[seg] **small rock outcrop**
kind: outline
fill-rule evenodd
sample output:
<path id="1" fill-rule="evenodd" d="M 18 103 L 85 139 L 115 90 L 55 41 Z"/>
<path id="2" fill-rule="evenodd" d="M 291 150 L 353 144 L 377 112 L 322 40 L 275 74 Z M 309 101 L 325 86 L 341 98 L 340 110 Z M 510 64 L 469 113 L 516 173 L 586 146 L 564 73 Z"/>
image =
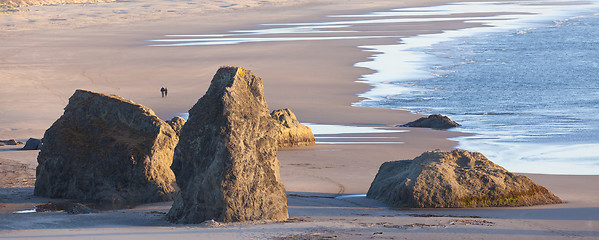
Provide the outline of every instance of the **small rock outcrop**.
<path id="1" fill-rule="evenodd" d="M 1 143 L 4 145 L 17 145 L 20 143 L 16 141 L 17 140 L 11 139 L 9 140 L 0 140 L 0 144 Z"/>
<path id="2" fill-rule="evenodd" d="M 514 174 L 495 164 L 479 153 L 460 150 L 455 150 L 450 152 L 434 151 L 426 152 L 412 160 L 388 162 L 382 164 L 368 192 L 367 197 L 379 200 L 394 207 L 431 208 L 486 207 L 517 206 L 525 206 L 564 203 L 561 199 L 545 188 L 535 183 L 527 177 Z"/>
<path id="3" fill-rule="evenodd" d="M 184 118 L 177 116 L 175 117 L 174 117 L 170 120 L 166 121 L 176 133 L 178 137 L 180 134 L 181 129 L 185 123 L 186 122 Z"/>
<path id="4" fill-rule="evenodd" d="M 67 198 L 87 202 L 95 202 L 116 207 L 142 203 L 172 200 L 176 190 L 175 177 L 170 167 L 178 138 L 174 130 L 165 122 L 159 119 L 151 109 L 114 95 L 107 95 L 84 90 L 77 90 L 69 100 L 63 115 L 46 131 L 43 139 L 44 145 L 38 156 L 38 163 L 34 195 L 55 198 Z"/>
<path id="5" fill-rule="evenodd" d="M 270 115 L 264 97 L 262 80 L 247 69 L 235 67 L 224 67 L 219 69 L 213 78 L 210 86 L 206 93 L 189 111 L 189 118 L 181 130 L 180 141 L 176 149 L 172 167 L 176 177 L 180 190 L 167 216 L 168 221 L 179 223 L 201 223 L 208 220 L 215 220 L 221 222 L 230 222 L 260 220 L 283 220 L 288 218 L 286 193 L 280 178 L 279 163 L 276 157 L 277 149 L 278 129 L 277 125 Z"/>
<path id="6" fill-rule="evenodd" d="M 69 214 L 88 214 L 93 212 L 93 209 L 83 204 L 74 202 L 66 201 L 64 202 L 52 203 L 50 202 L 45 204 L 37 205 L 36 208 L 36 212 L 66 212 Z"/>
<path id="7" fill-rule="evenodd" d="M 461 126 L 461 125 L 451 120 L 449 117 L 438 114 L 433 114 L 435 115 L 430 115 L 427 117 L 422 117 L 417 120 L 403 125 L 399 125 L 402 127 L 417 127 L 437 129 L 447 129 Z"/>
<path id="8" fill-rule="evenodd" d="M 25 144 L 25 146 L 21 149 L 24 150 L 41 150 L 42 146 L 42 140 L 40 139 L 33 138 L 29 138 Z"/>
<path id="9" fill-rule="evenodd" d="M 315 143 L 315 139 L 313 134 L 310 128 L 300 123 L 297 119 L 295 115 L 291 110 L 287 109 L 281 109 L 272 111 L 271 116 L 275 119 L 279 126 L 280 136 L 278 142 L 279 147 L 307 146 L 314 145 Z"/>

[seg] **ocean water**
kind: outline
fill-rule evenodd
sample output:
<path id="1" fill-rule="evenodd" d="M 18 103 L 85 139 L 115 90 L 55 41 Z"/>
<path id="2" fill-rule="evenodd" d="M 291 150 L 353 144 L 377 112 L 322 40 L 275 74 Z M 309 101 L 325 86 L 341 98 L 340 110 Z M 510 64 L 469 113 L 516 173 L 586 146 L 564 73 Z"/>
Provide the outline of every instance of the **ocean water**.
<path id="1" fill-rule="evenodd" d="M 221 33 L 171 33 L 147 41 L 151 47 L 205 47 L 234 44 L 263 44 L 286 41 L 342 41 L 378 39 L 397 39 L 393 44 L 360 46 L 355 50 L 370 52 L 369 60 L 356 63 L 354 67 L 369 68 L 374 71 L 355 80 L 372 86 L 371 90 L 358 94 L 366 100 L 352 104 L 356 106 L 402 109 L 424 114 L 440 113 L 448 116 L 464 125 L 455 130 L 474 134 L 473 136 L 458 138 L 459 148 L 483 153 L 488 158 L 511 171 L 531 173 L 562 174 L 599 174 L 599 15 L 599 0 L 523 0 L 502 2 L 457 2 L 436 6 L 405 8 L 351 15 L 332 15 L 326 20 L 318 22 L 280 23 L 264 23 L 252 29 L 233 30 Z M 428 22 L 462 22 L 475 24 L 470 28 L 437 32 L 425 32 L 413 37 L 397 26 Z M 341 131 L 321 123 L 320 131 Z"/>
<path id="2" fill-rule="evenodd" d="M 428 68 L 433 77 L 399 81 L 390 83 L 404 89 L 398 94 L 392 94 L 362 104 L 377 107 L 404 109 L 423 114 L 442 113 L 464 125 L 456 131 L 475 133 L 475 136 L 458 138 L 460 148 L 479 152 L 511 171 L 534 173 L 569 174 L 599 174 L 599 16 L 592 14 L 563 20 L 536 23 L 537 27 L 461 38 L 436 44 L 424 50 L 436 63 Z"/>

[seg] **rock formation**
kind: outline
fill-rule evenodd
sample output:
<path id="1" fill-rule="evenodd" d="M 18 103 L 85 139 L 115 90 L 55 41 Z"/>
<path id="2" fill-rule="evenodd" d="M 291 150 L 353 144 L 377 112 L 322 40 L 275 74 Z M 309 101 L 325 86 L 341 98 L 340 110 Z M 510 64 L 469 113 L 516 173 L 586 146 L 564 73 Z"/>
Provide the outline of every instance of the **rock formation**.
<path id="1" fill-rule="evenodd" d="M 85 205 L 80 203 L 66 201 L 64 202 L 53 203 L 51 202 L 45 204 L 41 204 L 36 206 L 36 212 L 66 212 L 69 214 L 88 214 L 93 212 L 93 209 L 92 209 Z"/>
<path id="2" fill-rule="evenodd" d="M 267 104 L 264 98 L 262 80 L 246 69 L 235 67 L 223 67 L 217 71 L 206 94 L 197 102 L 189 112 L 189 118 L 181 131 L 180 142 L 176 149 L 172 167 L 177 179 L 180 190 L 171 209 L 167 215 L 169 221 L 179 223 L 199 223 L 209 220 L 225 222 L 260 220 L 283 220 L 288 218 L 286 193 L 279 174 L 279 163 L 276 157 L 278 133 L 277 125 L 268 112 Z"/>
<path id="3" fill-rule="evenodd" d="M 176 133 L 178 137 L 180 134 L 181 129 L 185 123 L 186 122 L 184 118 L 177 116 L 175 117 L 168 121 L 166 121 Z"/>
<path id="4" fill-rule="evenodd" d="M 535 183 L 527 177 L 514 174 L 495 164 L 479 153 L 460 150 L 455 150 L 450 152 L 434 151 L 426 152 L 412 160 L 388 162 L 382 164 L 368 192 L 367 197 L 376 199 L 395 207 L 442 208 L 467 207 L 527 206 L 533 205 L 562 203 L 561 199 L 545 188 Z"/>
<path id="5" fill-rule="evenodd" d="M 21 142 L 17 142 L 16 140 L 12 139 L 8 140 L 0 140 L 0 144 L 1 143 L 5 145 L 17 145 Z"/>
<path id="6" fill-rule="evenodd" d="M 33 138 L 29 138 L 25 144 L 25 146 L 21 149 L 24 150 L 41 150 L 42 146 L 42 140 L 40 139 Z"/>
<path id="7" fill-rule="evenodd" d="M 34 194 L 38 196 L 75 199 L 81 201 L 111 204 L 116 207 L 132 204 L 171 200 L 176 190 L 175 177 L 170 168 L 178 138 L 175 132 L 168 124 L 157 117 L 151 109 L 113 95 L 107 95 L 78 89 L 70 99 L 62 116 L 46 131 L 43 139 L 44 145 L 38 157 L 37 177 Z"/>
<path id="8" fill-rule="evenodd" d="M 435 114 L 434 115 L 430 115 L 427 117 L 423 117 L 418 119 L 418 120 L 399 126 L 406 127 L 418 127 L 438 129 L 447 129 L 461 126 L 461 125 L 453 121 L 446 116 L 444 116 L 439 114 Z"/>
<path id="9" fill-rule="evenodd" d="M 295 115 L 291 110 L 287 109 L 281 109 L 279 110 L 275 110 L 270 114 L 277 122 L 279 127 L 280 135 L 278 142 L 279 147 L 307 146 L 314 145 L 315 143 L 315 139 L 313 134 L 310 128 L 300 123 L 297 119 Z"/>

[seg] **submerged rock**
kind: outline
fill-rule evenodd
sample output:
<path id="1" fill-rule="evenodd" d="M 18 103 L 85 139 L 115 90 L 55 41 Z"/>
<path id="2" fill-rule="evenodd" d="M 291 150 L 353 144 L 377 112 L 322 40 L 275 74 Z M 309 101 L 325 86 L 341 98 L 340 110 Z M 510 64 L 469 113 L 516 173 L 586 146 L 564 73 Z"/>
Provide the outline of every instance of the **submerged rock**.
<path id="1" fill-rule="evenodd" d="M 116 207 L 133 204 L 171 200 L 176 190 L 175 177 L 170 168 L 175 147 L 178 141 L 176 133 L 168 124 L 157 117 L 151 109 L 114 95 L 107 95 L 78 89 L 70 99 L 63 115 L 44 133 L 44 145 L 39 155 L 34 195 L 55 198 L 66 198 L 112 205 Z"/>
<path id="2" fill-rule="evenodd" d="M 275 110 L 270 114 L 277 122 L 279 126 L 280 136 L 278 142 L 279 147 L 307 146 L 314 145 L 315 143 L 315 139 L 313 134 L 310 128 L 300 123 L 297 119 L 295 115 L 291 110 L 287 109 L 278 109 L 280 110 Z"/>
<path id="3" fill-rule="evenodd" d="M 215 220 L 221 222 L 229 222 L 259 220 L 283 220 L 288 218 L 286 193 L 280 178 L 279 163 L 276 157 L 279 133 L 277 125 L 268 112 L 267 104 L 264 98 L 262 80 L 246 69 L 235 67 L 223 67 L 217 71 L 206 94 L 189 110 L 189 118 L 181 131 L 180 142 L 176 149 L 172 168 L 176 176 L 180 190 L 167 216 L 168 221 L 179 223 L 201 223 L 208 220 Z"/>
<path id="4" fill-rule="evenodd" d="M 33 138 L 29 138 L 25 144 L 25 146 L 21 149 L 24 150 L 41 150 L 43 143 L 42 145 L 42 140 L 40 139 Z"/>
<path id="5" fill-rule="evenodd" d="M 530 206 L 535 205 L 564 203 L 561 199 L 545 188 L 535 183 L 527 177 L 514 174 L 495 164 L 479 153 L 459 150 L 448 152 L 436 151 L 426 152 L 412 160 L 396 161 L 382 164 L 368 192 L 367 197 L 376 199 L 395 207 L 441 208 L 472 207 Z"/>
<path id="6" fill-rule="evenodd" d="M 433 114 L 435 115 L 430 115 L 427 117 L 423 117 L 418 119 L 418 120 L 399 126 L 406 127 L 418 127 L 438 129 L 447 129 L 461 126 L 461 125 L 451 120 L 449 117 L 438 114 Z"/>

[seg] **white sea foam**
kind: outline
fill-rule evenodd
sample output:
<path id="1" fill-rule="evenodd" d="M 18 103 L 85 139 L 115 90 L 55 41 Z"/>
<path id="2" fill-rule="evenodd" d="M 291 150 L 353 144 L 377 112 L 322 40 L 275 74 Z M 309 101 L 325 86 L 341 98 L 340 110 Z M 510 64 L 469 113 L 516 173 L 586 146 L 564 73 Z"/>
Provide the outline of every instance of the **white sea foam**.
<path id="1" fill-rule="evenodd" d="M 317 139 L 316 144 L 319 145 L 365 145 L 378 145 L 383 144 L 383 145 L 387 144 L 391 145 L 396 144 L 406 144 L 403 142 L 388 142 L 368 141 L 353 142 L 345 141 L 334 142 L 326 141 L 318 141 Z"/>
<path id="2" fill-rule="evenodd" d="M 312 132 L 316 135 L 341 134 L 357 134 L 380 133 L 393 133 L 410 132 L 407 130 L 392 129 L 388 129 L 381 127 L 376 127 L 356 126 L 336 125 L 326 124 L 306 123 L 302 123 L 311 128 Z"/>
<path id="3" fill-rule="evenodd" d="M 436 6 L 396 9 L 363 14 L 329 16 L 333 21 L 276 24 L 263 24 L 256 29 L 236 30 L 223 34 L 190 34 L 166 35 L 162 38 L 148 41 L 155 43 L 149 46 L 201 46 L 289 41 L 316 41 L 393 38 L 397 39 L 397 44 L 359 46 L 361 50 L 373 53 L 368 61 L 356 63 L 355 66 L 374 70 L 374 73 L 363 76 L 357 81 L 372 85 L 371 91 L 359 95 L 366 100 L 353 104 L 363 106 L 377 106 L 375 102 L 385 102 L 392 96 L 409 95 L 423 90 L 414 85 L 401 84 L 409 80 L 423 80 L 448 74 L 435 66 L 441 59 L 429 53 L 431 49 L 453 48 L 451 42 L 468 37 L 479 36 L 500 32 L 512 32 L 516 34 L 527 34 L 537 28 L 557 19 L 567 19 L 554 22 L 557 27 L 567 23 L 569 18 L 583 14 L 596 14 L 591 10 L 599 8 L 599 1 L 557 0 L 532 0 L 530 1 L 488 2 L 472 2 L 454 3 Z M 526 140 L 541 137 L 533 135 L 528 131 L 496 125 L 487 121 L 488 127 L 478 131 L 485 131 L 484 135 L 467 138 L 460 138 L 460 148 L 482 152 L 491 159 L 513 171 L 524 172 L 569 174 L 598 174 L 592 170 L 584 171 L 585 167 L 596 163 L 595 155 L 599 157 L 598 144 L 534 144 Z M 475 23 L 478 27 L 405 37 L 402 31 L 381 31 L 377 28 L 369 32 L 369 26 L 390 26 L 407 23 L 434 22 L 456 22 Z M 379 128 L 313 124 L 305 124 L 311 127 L 316 135 L 331 134 L 382 133 L 390 131 Z M 549 134 L 559 134 L 568 130 L 559 126 L 553 126 L 555 131 Z M 470 141 L 475 138 L 488 139 L 484 141 Z M 423 97 L 429 101 L 434 101 L 435 97 Z M 482 120 L 473 118 L 463 123 Z M 435 111 L 448 110 L 436 106 Z M 488 13 L 488 16 L 481 16 L 477 13 Z M 469 13 L 479 17 L 466 17 Z M 487 62 L 497 61 L 488 58 Z M 522 127 L 535 128 L 531 125 Z M 351 141 L 360 144 L 365 142 Z M 462 64 L 472 63 L 466 61 Z"/>
<path id="4" fill-rule="evenodd" d="M 345 195 L 341 195 L 334 198 L 336 199 L 340 199 L 357 198 L 365 198 L 366 196 L 366 194 L 347 194 Z"/>
<path id="5" fill-rule="evenodd" d="M 462 137 L 453 139 L 459 141 L 459 148 L 466 149 L 483 153 L 487 157 L 500 165 L 510 171 L 529 173 L 556 174 L 591 175 L 599 174 L 597 171 L 598 166 L 597 157 L 599 154 L 599 144 L 573 144 L 523 143 L 504 142 L 505 139 L 500 139 L 480 141 L 468 141 L 466 137 Z"/>
<path id="6" fill-rule="evenodd" d="M 458 3 L 433 7 L 404 9 L 414 16 L 420 10 L 425 10 L 421 14 L 430 14 L 434 12 L 447 15 L 465 13 L 478 9 L 492 9 L 497 12 L 518 12 L 523 14 L 504 14 L 505 18 L 472 19 L 467 21 L 481 23 L 482 27 L 445 31 L 441 33 L 420 35 L 401 39 L 401 45 L 361 46 L 369 51 L 376 52 L 369 61 L 355 64 L 355 66 L 373 69 L 374 73 L 362 76 L 361 81 L 373 85 L 373 90 L 359 95 L 367 99 L 353 105 L 364 106 L 374 106 L 385 101 L 386 97 L 393 94 L 379 90 L 385 86 L 393 85 L 402 90 L 398 93 L 409 95 L 411 86 L 400 84 L 404 81 L 425 80 L 444 73 L 434 69 L 434 63 L 441 61 L 427 51 L 443 44 L 454 47 L 457 41 L 469 37 L 480 36 L 498 32 L 513 32 L 517 34 L 526 34 L 556 19 L 568 19 L 555 22 L 558 27 L 572 19 L 571 15 L 589 14 L 599 9 L 599 2 L 578 2 L 565 8 L 531 3 L 548 2 L 553 1 L 526 1 L 528 2 L 488 3 Z M 490 159 L 512 171 L 520 172 L 554 174 L 598 174 L 599 144 L 591 143 L 578 144 L 574 142 L 555 143 L 537 142 L 548 135 L 555 136 L 567 134 L 573 126 L 568 125 L 560 126 L 559 124 L 548 126 L 537 123 L 528 126 L 522 125 L 522 129 L 512 126 L 495 125 L 491 122 L 481 123 L 481 118 L 472 117 L 462 124 L 470 126 L 483 126 L 482 128 L 458 129 L 484 134 L 471 137 L 456 138 L 460 143 L 458 148 L 481 152 Z M 378 17 L 391 16 L 400 16 L 401 12 L 378 13 L 373 14 Z M 447 110 L 437 106 L 431 106 L 436 111 L 443 112 Z M 557 113 L 545 112 L 540 113 L 558 117 Z M 488 58 L 488 62 L 497 61 Z M 350 17 L 366 17 L 354 15 Z"/>
<path id="7" fill-rule="evenodd" d="M 187 121 L 189 117 L 189 113 L 178 113 L 175 115 L 181 117 Z"/>
<path id="8" fill-rule="evenodd" d="M 306 41 L 329 40 L 343 40 L 362 39 L 366 39 L 389 38 L 389 36 L 342 36 L 338 37 L 271 37 L 267 38 L 259 37 L 231 38 L 207 38 L 163 39 L 147 40 L 153 42 L 167 42 L 163 44 L 153 44 L 147 46 L 162 47 L 194 46 L 230 45 L 245 43 L 272 42 L 297 41 Z"/>
<path id="9" fill-rule="evenodd" d="M 236 44 L 262 42 L 297 41 L 334 40 L 369 39 L 399 37 L 397 34 L 383 35 L 354 36 L 350 34 L 365 32 L 351 29 L 353 26 L 429 22 L 436 22 L 459 21 L 484 24 L 488 26 L 494 26 L 493 30 L 488 29 L 484 31 L 499 31 L 503 29 L 511 29 L 519 27 L 524 23 L 531 20 L 537 21 L 544 17 L 549 18 L 557 16 L 560 12 L 557 7 L 530 4 L 540 2 L 553 2 L 550 0 L 541 0 L 510 3 L 480 2 L 455 3 L 438 6 L 400 9 L 396 9 L 386 12 L 379 12 L 357 15 L 335 15 L 330 18 L 344 18 L 348 20 L 295 23 L 273 23 L 261 25 L 271 28 L 266 28 L 243 30 L 233 30 L 225 34 L 166 34 L 163 39 L 153 39 L 148 41 L 161 43 L 148 45 L 156 47 L 229 45 Z M 404 45 L 398 49 L 390 49 L 386 51 L 385 46 L 364 46 L 364 48 L 383 53 L 400 50 L 408 54 L 406 49 L 422 47 L 429 47 L 437 43 L 457 37 L 469 35 L 477 32 L 479 28 L 471 28 L 466 31 L 447 31 L 441 34 L 430 34 L 409 38 L 403 38 Z M 489 13 L 491 16 L 475 17 L 459 17 L 455 14 L 467 14 L 470 13 Z M 308 34 L 317 36 L 301 37 L 270 37 L 279 34 Z M 402 63 L 401 68 L 406 69 L 420 69 L 420 67 L 412 68 L 417 63 Z M 412 61 L 417 61 L 424 56 L 406 56 Z M 332 33 L 344 33 L 348 36 L 324 36 Z M 421 75 L 413 75 L 421 78 L 422 72 L 417 72 Z M 256 37 L 241 37 L 252 35 Z M 351 18 L 363 18 L 357 20 Z"/>
<path id="10" fill-rule="evenodd" d="M 426 34 L 401 38 L 400 44 L 393 45 L 363 46 L 359 47 L 378 53 L 372 56 L 370 61 L 356 63 L 355 66 L 373 69 L 375 73 L 362 76 L 361 80 L 372 85 L 376 90 L 378 84 L 387 84 L 391 82 L 399 82 L 407 80 L 424 79 L 435 77 L 431 70 L 432 64 L 439 61 L 425 51 L 440 43 L 452 41 L 462 38 L 498 32 L 531 30 L 549 20 L 564 18 L 580 12 L 588 11 L 589 7 L 599 7 L 599 3 L 581 3 L 581 5 L 570 5 L 566 8 L 560 8 L 555 6 L 532 4 L 542 2 L 558 2 L 549 0 L 541 1 L 503 2 L 476 2 L 454 3 L 445 5 L 429 7 L 398 9 L 388 12 L 378 12 L 372 16 L 378 17 L 428 15 L 432 14 L 441 15 L 476 13 L 485 12 L 498 14 L 490 17 L 454 18 L 458 20 L 474 23 L 479 23 L 483 26 L 456 30 L 450 30 L 435 34 Z M 384 98 L 379 90 L 371 91 L 359 95 L 362 97 L 373 100 Z M 365 17 L 370 15 L 352 15 L 352 17 Z M 378 19 L 378 23 L 385 20 Z M 517 30 L 522 28 L 526 30 Z M 341 24 L 342 21 L 336 23 Z"/>
<path id="11" fill-rule="evenodd" d="M 37 212 L 36 208 L 32 209 L 24 210 L 16 211 L 12 212 L 15 214 L 24 214 L 31 213 L 35 213 Z"/>

